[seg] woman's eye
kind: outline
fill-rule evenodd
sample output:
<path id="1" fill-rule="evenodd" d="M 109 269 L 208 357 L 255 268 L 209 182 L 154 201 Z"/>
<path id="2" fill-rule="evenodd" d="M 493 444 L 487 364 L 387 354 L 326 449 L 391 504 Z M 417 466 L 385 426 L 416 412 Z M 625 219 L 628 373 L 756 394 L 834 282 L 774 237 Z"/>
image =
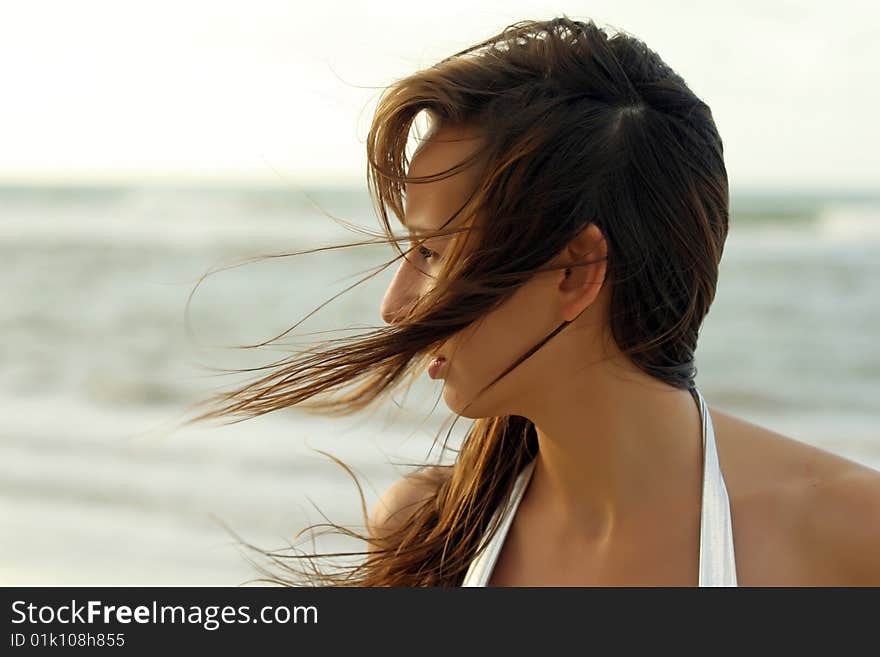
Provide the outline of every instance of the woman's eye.
<path id="1" fill-rule="evenodd" d="M 417 252 L 421 259 L 424 261 L 436 260 L 440 258 L 440 254 L 426 247 L 422 243 L 416 244 L 408 240 L 403 242 L 404 250 L 405 253 L 409 253 L 413 251 Z"/>
<path id="2" fill-rule="evenodd" d="M 418 250 L 420 254 L 426 261 L 432 257 L 436 257 L 438 254 L 423 246 L 419 244 Z"/>

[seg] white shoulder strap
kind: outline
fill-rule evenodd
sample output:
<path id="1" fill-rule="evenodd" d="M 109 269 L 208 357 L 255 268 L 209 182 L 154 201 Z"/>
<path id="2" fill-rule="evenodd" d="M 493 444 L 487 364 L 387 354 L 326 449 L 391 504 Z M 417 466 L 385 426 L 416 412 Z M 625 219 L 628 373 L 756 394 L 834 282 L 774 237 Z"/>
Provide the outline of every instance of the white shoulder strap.
<path id="1" fill-rule="evenodd" d="M 699 587 L 716 587 L 737 586 L 737 580 L 730 504 L 718 457 L 715 440 L 714 428 L 707 404 L 701 393 L 694 389 L 699 404 L 702 420 L 704 458 L 700 542 L 699 579 Z"/>
<path id="2" fill-rule="evenodd" d="M 513 488 L 510 499 L 506 507 L 496 509 L 489 526 L 493 526 L 498 515 L 502 514 L 501 523 L 486 547 L 471 563 L 462 584 L 463 587 L 486 587 L 504 542 L 533 470 L 535 463 L 534 458 L 523 469 L 518 476 Z M 485 543 L 485 535 L 482 542 Z"/>

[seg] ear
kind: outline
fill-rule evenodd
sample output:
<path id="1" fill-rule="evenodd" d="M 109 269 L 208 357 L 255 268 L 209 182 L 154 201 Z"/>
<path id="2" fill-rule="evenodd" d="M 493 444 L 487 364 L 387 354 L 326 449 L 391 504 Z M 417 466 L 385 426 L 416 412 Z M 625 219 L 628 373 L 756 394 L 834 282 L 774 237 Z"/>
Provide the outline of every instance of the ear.
<path id="1" fill-rule="evenodd" d="M 560 309 L 561 317 L 564 321 L 572 321 L 594 302 L 601 290 L 606 271 L 607 243 L 599 227 L 593 223 L 579 232 L 567 245 L 560 259 L 560 263 L 569 263 L 568 269 L 558 271 L 560 297 L 562 304 Z"/>

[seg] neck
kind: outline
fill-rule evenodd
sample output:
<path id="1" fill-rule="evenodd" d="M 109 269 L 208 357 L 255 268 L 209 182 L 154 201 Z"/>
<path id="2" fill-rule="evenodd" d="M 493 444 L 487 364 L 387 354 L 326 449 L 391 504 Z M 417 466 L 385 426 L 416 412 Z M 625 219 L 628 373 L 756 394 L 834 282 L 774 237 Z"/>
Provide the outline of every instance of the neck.
<path id="1" fill-rule="evenodd" d="M 546 522 L 565 535 L 599 544 L 607 543 L 632 527 L 644 526 L 648 519 L 662 517 L 662 511 L 674 508 L 691 512 L 700 505 L 702 474 L 702 427 L 698 404 L 690 392 L 665 384 L 643 373 L 628 368 L 625 377 L 603 365 L 603 369 L 594 369 L 582 378 L 569 377 L 559 380 L 559 386 L 544 386 L 539 398 L 533 399 L 526 415 L 536 426 L 539 450 L 528 491 L 533 504 L 547 512 Z"/>

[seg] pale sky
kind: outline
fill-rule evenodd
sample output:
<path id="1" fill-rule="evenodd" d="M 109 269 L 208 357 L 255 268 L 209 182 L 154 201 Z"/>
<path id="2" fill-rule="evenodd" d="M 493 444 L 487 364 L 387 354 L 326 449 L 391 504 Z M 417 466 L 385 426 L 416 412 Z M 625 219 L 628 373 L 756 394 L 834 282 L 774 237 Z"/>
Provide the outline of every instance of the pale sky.
<path id="1" fill-rule="evenodd" d="M 256 182 L 309 184 L 331 182 L 365 184 L 365 135 L 381 87 L 490 35 L 517 20 L 567 15 L 623 29 L 642 39 L 676 70 L 712 109 L 723 140 L 731 187 L 880 188 L 880 90 L 880 13 L 875 2 L 851 0 L 826 1 L 746 0 L 730 2 L 642 0 L 599 0 L 573 3 L 507 0 L 444 0 L 440 2 L 255 0 L 6 0 L 0 7 L 0 182 L 129 180 L 143 179 L 175 181 L 244 179 Z"/>

